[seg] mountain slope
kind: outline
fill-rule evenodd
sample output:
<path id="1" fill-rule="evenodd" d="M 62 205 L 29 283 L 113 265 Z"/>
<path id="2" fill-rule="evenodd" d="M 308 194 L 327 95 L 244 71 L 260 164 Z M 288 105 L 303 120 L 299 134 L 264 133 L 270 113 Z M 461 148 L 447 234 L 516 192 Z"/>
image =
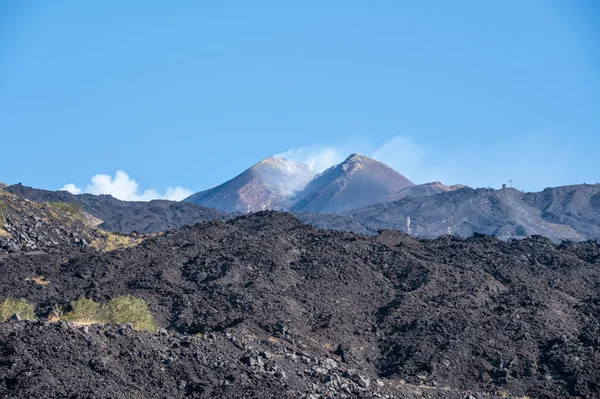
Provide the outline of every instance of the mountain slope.
<path id="1" fill-rule="evenodd" d="M 100 228 L 109 231 L 117 231 L 128 234 L 134 231 L 149 234 L 159 232 L 203 221 L 216 220 L 225 220 L 232 216 L 217 210 L 200 206 L 196 204 L 161 200 L 155 200 L 147 202 L 121 201 L 109 195 L 98 195 L 86 194 L 74 195 L 66 191 L 52 191 L 37 189 L 18 184 L 4 188 L 9 192 L 32 201 L 41 203 L 50 202 L 62 202 L 80 205 L 84 211 L 101 220 Z"/>
<path id="2" fill-rule="evenodd" d="M 379 229 L 393 229 L 407 231 L 407 217 L 410 218 L 410 228 L 414 236 L 433 238 L 445 234 L 468 236 L 476 232 L 496 235 L 506 239 L 536 234 L 544 235 L 555 241 L 566 240 L 600 239 L 600 185 L 578 185 L 550 188 L 538 193 L 522 193 L 513 189 L 496 190 L 464 188 L 423 196 L 440 188 L 436 183 L 409 187 L 387 197 L 405 196 L 399 200 L 376 204 L 342 213 L 332 214 L 292 211 L 298 218 L 317 227 L 374 235 Z M 208 220 L 226 220 L 236 216 L 190 203 L 165 201 L 133 202 L 120 201 L 105 195 L 73 195 L 65 191 L 57 192 L 35 189 L 15 184 L 4 189 L 30 200 L 41 202 L 63 202 L 80 204 L 84 211 L 104 221 L 99 227 L 109 231 L 152 233 Z"/>
<path id="3" fill-rule="evenodd" d="M 566 240 L 580 240 L 600 238 L 600 228 L 598 211 L 594 211 L 595 196 L 590 196 L 589 191 L 596 193 L 600 192 L 600 186 L 575 186 L 567 191 L 559 188 L 550 190 L 546 194 L 540 193 L 525 194 L 510 188 L 500 190 L 463 188 L 434 195 L 414 198 L 406 197 L 397 201 L 376 204 L 339 215 L 325 215 L 303 214 L 298 215 L 302 220 L 321 228 L 331 228 L 373 234 L 382 229 L 392 229 L 406 231 L 410 227 L 412 234 L 419 237 L 433 238 L 446 234 L 468 237 L 475 233 L 491 234 L 505 239 L 535 235 L 543 235 L 555 241 Z M 571 213 L 567 214 L 565 206 L 559 208 L 558 204 L 570 204 Z M 583 201 L 569 202 L 568 198 L 590 198 Z M 559 213 L 555 215 L 547 210 L 554 209 Z M 410 217 L 410 226 L 406 225 Z M 574 213 L 577 208 L 580 212 Z"/>
<path id="4" fill-rule="evenodd" d="M 307 183 L 314 177 L 314 172 L 306 165 L 276 157 L 271 157 L 263 160 L 232 179 L 216 187 L 192 195 L 183 201 L 190 202 L 228 212 L 250 212 L 271 209 L 281 210 L 287 208 L 293 195 L 304 188 Z"/>
<path id="5" fill-rule="evenodd" d="M 586 237 L 600 239 L 600 184 L 582 184 L 549 188 L 537 193 L 526 193 L 523 197 L 524 202 L 539 209 L 543 220 L 550 223 L 568 225 L 573 227 L 577 232 Z"/>
<path id="6" fill-rule="evenodd" d="M 297 197 L 290 209 L 296 211 L 306 211 L 324 213 L 339 213 L 382 201 L 387 196 L 415 184 L 383 163 L 359 154 L 352 154 L 342 163 L 332 167 L 315 177 Z"/>

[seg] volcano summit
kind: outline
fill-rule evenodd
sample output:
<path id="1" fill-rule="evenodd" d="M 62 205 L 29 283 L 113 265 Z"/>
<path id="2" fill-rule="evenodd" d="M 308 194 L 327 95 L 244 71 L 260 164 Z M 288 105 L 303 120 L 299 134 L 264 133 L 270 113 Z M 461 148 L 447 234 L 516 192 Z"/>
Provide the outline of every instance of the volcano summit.
<path id="1" fill-rule="evenodd" d="M 414 186 L 411 181 L 385 164 L 360 154 L 351 154 L 343 163 L 334 166 L 317 175 L 305 164 L 276 157 L 268 157 L 236 177 L 214 188 L 196 193 L 183 201 L 190 202 L 228 212 L 250 212 L 264 210 L 280 210 L 291 209 L 297 211 L 306 211 L 326 213 L 338 213 L 383 201 L 386 196 L 392 195 L 406 188 Z"/>

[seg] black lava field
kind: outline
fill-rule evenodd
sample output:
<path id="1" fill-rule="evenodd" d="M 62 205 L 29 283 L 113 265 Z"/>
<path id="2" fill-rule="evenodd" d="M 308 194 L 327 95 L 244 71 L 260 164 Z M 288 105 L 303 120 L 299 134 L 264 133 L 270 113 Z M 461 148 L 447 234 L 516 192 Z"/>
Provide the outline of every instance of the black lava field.
<path id="1" fill-rule="evenodd" d="M 10 321 L 0 324 L 0 396 L 4 398 L 423 398 L 530 398 L 600 397 L 600 246 L 593 241 L 556 244 L 541 236 L 505 241 L 479 234 L 469 238 L 445 236 L 430 240 L 415 239 L 401 232 L 386 230 L 371 236 L 316 229 L 285 213 L 261 212 L 227 221 L 204 222 L 147 238 L 139 246 L 103 253 L 86 246 L 60 245 L 50 253 L 10 254 L 0 258 L 0 297 L 24 298 L 37 307 L 39 321 Z M 68 309 L 69 302 L 83 296 L 104 302 L 116 296 L 130 294 L 146 300 L 162 329 L 158 335 L 134 330 L 126 325 L 79 326 L 63 321 L 54 324 L 44 319 L 57 305 Z M 30 277 L 43 275 L 48 284 L 36 284 Z"/>

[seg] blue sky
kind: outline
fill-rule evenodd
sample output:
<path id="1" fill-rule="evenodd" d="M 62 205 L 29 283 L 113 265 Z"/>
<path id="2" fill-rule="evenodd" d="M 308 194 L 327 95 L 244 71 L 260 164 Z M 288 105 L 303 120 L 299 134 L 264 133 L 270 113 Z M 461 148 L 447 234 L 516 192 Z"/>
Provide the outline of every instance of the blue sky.
<path id="1" fill-rule="evenodd" d="M 496 187 L 510 179 L 518 189 L 539 190 L 552 185 L 600 182 L 600 3 L 594 0 L 410 1 L 256 1 L 252 2 L 156 1 L 0 1 L 0 181 L 57 189 L 68 183 L 92 190 L 122 182 L 133 198 L 164 196 L 167 189 L 180 186 L 194 192 L 222 183 L 268 155 L 281 154 L 303 161 L 335 162 L 354 151 L 376 156 L 419 184 L 430 180 Z"/>

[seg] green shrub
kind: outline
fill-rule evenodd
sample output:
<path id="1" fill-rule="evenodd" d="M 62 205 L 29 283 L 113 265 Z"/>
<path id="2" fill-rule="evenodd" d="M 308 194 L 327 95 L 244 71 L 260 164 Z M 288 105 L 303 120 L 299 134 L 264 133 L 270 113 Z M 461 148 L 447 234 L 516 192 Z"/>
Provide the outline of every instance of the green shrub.
<path id="1" fill-rule="evenodd" d="M 61 318 L 65 320 L 80 324 L 131 323 L 134 329 L 156 332 L 159 327 L 149 310 L 148 304 L 142 299 L 128 295 L 114 298 L 106 305 L 98 303 L 91 299 L 87 299 L 83 297 L 70 303 L 71 311 Z"/>
<path id="2" fill-rule="evenodd" d="M 134 329 L 139 330 L 143 330 L 153 332 L 157 332 L 157 324 L 149 309 L 147 302 L 142 299 L 134 297 L 128 295 L 114 298 L 108 303 L 108 321 L 112 323 L 131 323 Z"/>
<path id="3" fill-rule="evenodd" d="M 73 216 L 79 218 L 83 217 L 83 210 L 81 205 L 75 203 L 59 202 L 52 202 L 47 204 L 59 211 Z"/>
<path id="4" fill-rule="evenodd" d="M 105 306 L 90 299 L 82 297 L 74 301 L 70 302 L 71 310 L 63 318 L 66 320 L 82 324 L 90 324 L 105 323 L 107 320 L 107 312 Z"/>
<path id="5" fill-rule="evenodd" d="M 29 304 L 25 299 L 6 298 L 0 306 L 0 316 L 2 321 L 8 320 L 12 315 L 17 314 L 23 319 L 27 319 L 34 320 L 37 318 L 35 313 L 35 309 L 33 305 Z"/>

